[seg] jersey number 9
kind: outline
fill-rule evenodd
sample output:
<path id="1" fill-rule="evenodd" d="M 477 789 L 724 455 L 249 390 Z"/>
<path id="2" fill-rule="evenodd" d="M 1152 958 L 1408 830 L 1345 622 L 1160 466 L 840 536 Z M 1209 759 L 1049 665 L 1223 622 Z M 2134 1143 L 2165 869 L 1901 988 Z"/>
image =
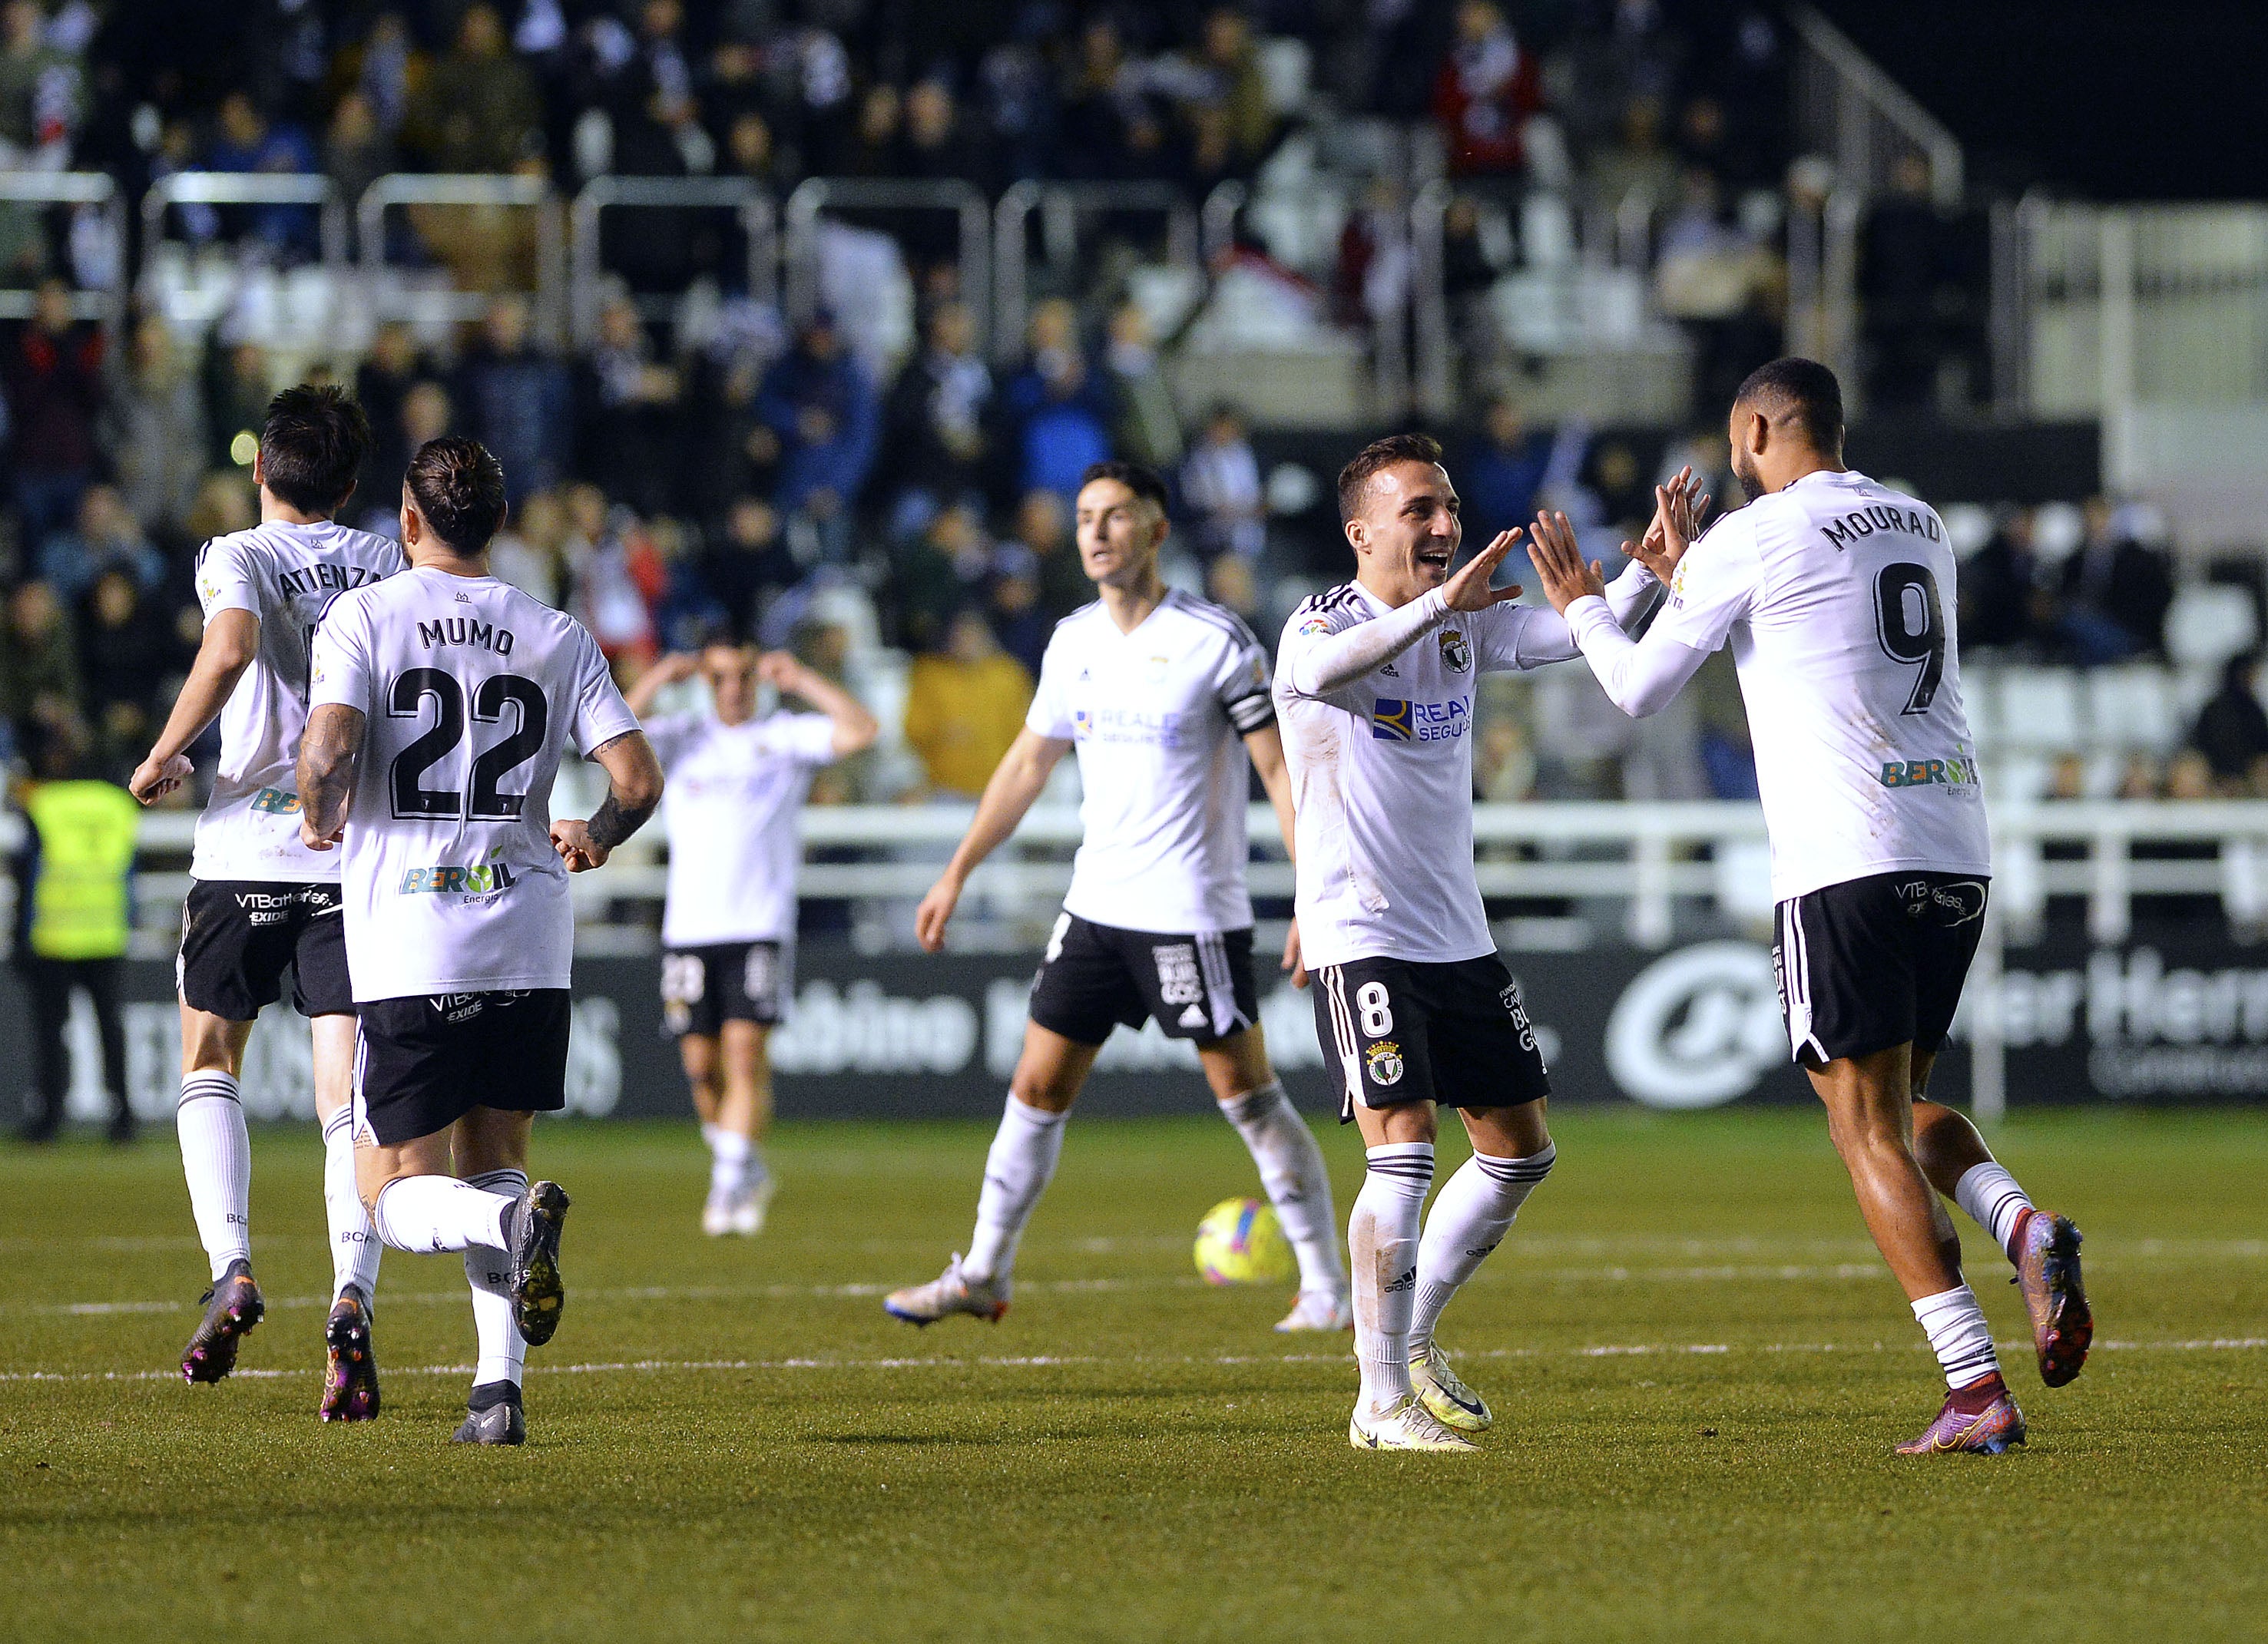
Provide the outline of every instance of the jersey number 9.
<path id="1" fill-rule="evenodd" d="M 470 719 L 480 723 L 499 723 L 507 702 L 518 706 L 518 729 L 473 759 L 468 794 L 423 787 L 425 773 L 464 741 L 468 728 L 464 691 L 455 677 L 435 668 L 409 669 L 394 680 L 387 705 L 390 718 L 420 718 L 429 697 L 438 708 L 436 723 L 401 749 L 388 772 L 393 813 L 396 818 L 453 818 L 462 815 L 474 820 L 510 821 L 520 817 L 526 794 L 501 792 L 502 778 L 542 749 L 548 727 L 548 703 L 540 686 L 521 675 L 500 674 L 483 680 L 474 692 Z"/>
<path id="2" fill-rule="evenodd" d="M 1894 661 L 1920 667 L 1902 715 L 1919 715 L 1929 710 L 1944 674 L 1947 635 L 1939 590 L 1932 572 L 1923 565 L 1901 561 L 1885 566 L 1876 577 L 1875 595 L 1878 635 L 1882 650 Z"/>

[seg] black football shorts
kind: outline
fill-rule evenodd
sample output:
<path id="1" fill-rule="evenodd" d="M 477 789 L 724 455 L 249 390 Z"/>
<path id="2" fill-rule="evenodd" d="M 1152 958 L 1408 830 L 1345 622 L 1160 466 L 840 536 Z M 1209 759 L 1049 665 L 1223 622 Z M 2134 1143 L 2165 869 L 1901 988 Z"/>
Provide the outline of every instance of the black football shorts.
<path id="1" fill-rule="evenodd" d="M 663 953 L 660 987 L 666 1024 L 674 1034 L 715 1037 L 727 1020 L 773 1025 L 782 1020 L 792 989 L 792 958 L 785 943 L 762 941 L 667 950 Z"/>
<path id="2" fill-rule="evenodd" d="M 294 1008 L 305 1016 L 354 1013 L 339 887 L 336 884 L 193 880 L 183 909 L 181 938 L 177 958 L 177 988 L 189 1007 L 234 1022 L 250 1022 L 280 996 L 284 970 L 292 970 Z"/>
<path id="3" fill-rule="evenodd" d="M 508 1112 L 555 1112 L 563 1108 L 571 1016 L 571 992 L 565 988 L 422 995 L 363 1002 L 356 1007 L 359 1026 L 353 1097 L 354 1134 L 394 1147 L 444 1130 L 477 1106 Z"/>
<path id="4" fill-rule="evenodd" d="M 1032 990 L 1028 1011 L 1033 1023 L 1082 1045 L 1101 1045 L 1116 1024 L 1138 1029 L 1145 1020 L 1155 1020 L 1167 1036 L 1208 1045 L 1251 1027 L 1258 1017 L 1250 928 L 1216 933 L 1173 934 L 1138 931 L 1101 925 L 1066 912 L 1059 915 Z"/>
<path id="5" fill-rule="evenodd" d="M 1315 970 L 1314 990 L 1318 1036 L 1327 1064 L 1341 1070 L 1342 1123 L 1352 1121 L 1356 1104 L 1378 1110 L 1428 1099 L 1449 1106 L 1480 1109 L 1519 1105 L 1549 1095 L 1549 1075 L 1516 984 L 1500 958 L 1492 953 L 1459 962 L 1425 963 L 1391 958 L 1362 958 Z"/>
<path id="6" fill-rule="evenodd" d="M 1908 870 L 1838 883 L 1780 903 L 1777 910 L 1774 955 L 1775 976 L 1794 1059 L 1809 1067 L 1910 1043 L 1917 1052 L 1934 1053 L 1945 1041 L 1979 942 L 1990 881 L 1976 875 Z"/>

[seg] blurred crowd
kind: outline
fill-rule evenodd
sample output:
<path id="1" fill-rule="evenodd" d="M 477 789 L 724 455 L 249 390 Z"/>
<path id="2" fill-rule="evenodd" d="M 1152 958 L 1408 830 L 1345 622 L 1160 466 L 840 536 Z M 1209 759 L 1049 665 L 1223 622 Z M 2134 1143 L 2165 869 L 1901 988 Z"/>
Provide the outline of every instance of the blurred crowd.
<path id="1" fill-rule="evenodd" d="M 89 297 L 121 279 L 81 209 L 0 203 L 0 281 L 26 299 L 0 337 L 0 760 L 41 723 L 116 771 L 145 749 L 200 631 L 190 574 L 197 545 L 254 517 L 249 463 L 267 397 L 298 376 L 351 384 L 377 435 L 348 523 L 391 532 L 403 463 L 420 440 L 461 430 L 497 450 L 512 489 L 498 573 L 586 622 L 625 677 L 718 629 L 785 647 L 864 694 L 892 728 L 886 748 L 822 785 L 822 799 L 971 794 L 1014 730 L 1054 621 L 1089 597 L 1071 530 L 1076 476 L 1107 454 L 1158 466 L 1174 491 L 1168 576 L 1237 609 L 1270 637 L 1297 599 L 1345 575 L 1324 462 L 1283 462 L 1233 405 L 1189 404 L 1168 385 L 1158 308 L 1107 258 L 1068 290 L 1037 290 L 1020 348 L 988 348 L 951 245 L 892 225 L 912 305 L 905 340 L 879 349 L 865 305 L 825 302 L 800 326 L 747 287 L 747 245 L 712 224 L 613 231 L 587 345 L 563 349 L 526 297 L 505 293 L 463 327 L 385 323 L 353 354 L 288 357 L 236 311 L 192 331 L 155 303 L 109 332 Z M 1648 510 L 1654 481 L 1685 461 L 1722 476 L 1721 406 L 1742 373 L 1782 348 L 1791 226 L 1830 180 L 1788 152 L 1789 39 L 1774 9 L 1746 0 L 1266 0 L 942 6 L 895 0 L 202 0 L 0 3 L 0 166 L 110 172 L 128 196 L 186 169 L 328 176 L 348 200 L 391 171 L 526 172 L 569 192 L 600 174 L 752 177 L 781 198 L 806 175 L 969 180 L 990 194 L 1021 177 L 1166 180 L 1197 201 L 1222 180 L 1263 180 L 1292 130 L 1370 121 L 1409 135 L 1449 182 L 1441 273 L 1463 324 L 1487 331 L 1506 276 L 1554 260 L 1552 201 L 1592 232 L 1638 246 L 1656 305 L 1691 335 L 1697 429 L 1660 452 L 1567 418 L 1533 426 L 1514 385 L 1476 405 L 1448 444 L 1476 532 L 1565 508 L 1607 554 Z M 1495 694 L 1478 752 L 1485 797 L 1740 795 L 1753 789 L 1736 692 L 1712 675 L 1681 712 L 1644 727 L 1599 712 L 1578 672 Z M 2098 510 L 2071 546 L 2018 510 L 1991 522 L 1963 571 L 1969 642 L 2088 665 L 2162 653 L 2167 558 Z M 1927 402 L 1956 378 L 1975 332 L 1969 232 L 1907 165 L 1875 207 L 1861 246 L 1871 382 L 1881 403 Z M 1241 272 L 1359 331 L 1409 274 L 1407 246 L 1368 208 L 1348 214 L 1317 282 L 1280 264 L 1250 213 L 1238 216 L 1217 275 Z M 168 235 L 281 268 L 319 255 L 316 214 L 280 206 L 173 208 Z M 470 287 L 480 246 L 408 213 L 388 261 L 446 264 Z M 709 291 L 705 309 L 641 299 Z"/>

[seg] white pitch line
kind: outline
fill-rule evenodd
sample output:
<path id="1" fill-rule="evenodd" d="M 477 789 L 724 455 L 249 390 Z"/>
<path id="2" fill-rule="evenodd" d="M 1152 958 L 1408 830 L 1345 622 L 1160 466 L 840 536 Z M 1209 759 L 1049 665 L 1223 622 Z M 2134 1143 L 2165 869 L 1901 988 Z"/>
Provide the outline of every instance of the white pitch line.
<path id="1" fill-rule="evenodd" d="M 830 1371 L 1056 1368 L 1112 1366 L 1196 1366 L 1219 1368 L 1346 1364 L 1350 1354 L 1314 1354 L 1188 1355 L 1092 1355 L 1049 1354 L 939 1358 L 895 1357 L 859 1360 L 818 1358 L 610 1361 L 526 1367 L 532 1375 L 693 1374 L 814 1370 Z M 1792 1352 L 1826 1354 L 1922 1353 L 1927 1344 L 1771 1343 L 1605 1343 L 1561 1349 L 1501 1348 L 1461 1353 L 1462 1359 L 1499 1360 L 1568 1357 L 1712 1356 Z M 2092 1344 L 2097 1352 L 2222 1352 L 2268 1350 L 2268 1336 L 2146 1341 L 2103 1339 Z M 0 1372 L 0 1383 L 161 1382 L 180 1380 L 178 1369 L 96 1372 L 29 1371 Z M 320 1371 L 310 1369 L 248 1369 L 233 1371 L 231 1379 L 320 1379 Z M 387 1368 L 391 1376 L 468 1376 L 475 1367 L 455 1364 Z M 2007 1352 L 2029 1350 L 2029 1340 L 1998 1343 Z"/>

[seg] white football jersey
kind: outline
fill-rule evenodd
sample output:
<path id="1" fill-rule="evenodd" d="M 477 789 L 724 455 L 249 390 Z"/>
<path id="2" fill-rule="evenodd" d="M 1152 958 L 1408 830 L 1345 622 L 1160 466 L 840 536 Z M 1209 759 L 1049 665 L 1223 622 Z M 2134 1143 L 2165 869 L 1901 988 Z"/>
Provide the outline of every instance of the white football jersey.
<path id="1" fill-rule="evenodd" d="M 1955 557 L 1935 511 L 1855 472 L 1815 472 L 1721 518 L 1690 551 L 1673 579 L 1671 598 L 1651 630 L 1695 650 L 1712 651 L 1730 642 L 1749 718 L 1771 849 L 1773 897 L 1783 901 L 1832 884 L 1909 869 L 1989 874 L 1989 840 L 1976 753 L 1962 705 L 1958 664 Z"/>
<path id="2" fill-rule="evenodd" d="M 1474 613 L 1449 612 L 1370 672 L 1322 695 L 1303 694 L 1295 685 L 1303 657 L 1340 634 L 1395 611 L 1352 582 L 1304 601 L 1289 620 L 1278 652 L 1275 692 L 1295 797 L 1297 840 L 1296 908 L 1305 961 L 1313 967 L 1375 957 L 1441 964 L 1480 957 L 1495 950 L 1475 877 L 1471 734 L 1476 676 L 1571 659 L 1578 653 L 1563 620 L 1551 609 L 1504 603 Z M 1651 597 L 1652 581 L 1639 574 L 1616 582 L 1615 599 Z"/>
<path id="3" fill-rule="evenodd" d="M 1064 908 L 1094 923 L 1152 933 L 1216 933 L 1251 927 L 1254 918 L 1247 889 L 1248 765 L 1241 738 L 1273 720 L 1267 656 L 1248 628 L 1227 609 L 1174 589 L 1133 631 L 1123 634 L 1099 600 L 1061 620 L 1049 641 L 1026 725 L 1038 736 L 1074 742 L 1079 763 L 1084 833 Z"/>
<path id="4" fill-rule="evenodd" d="M 815 770 L 836 760 L 833 723 L 824 716 L 777 711 L 731 727 L 706 710 L 656 719 L 645 728 L 666 775 L 665 814 L 669 855 L 662 938 L 672 948 L 793 939 L 797 923 L 796 884 L 802 855 L 796 819 Z"/>
<path id="5" fill-rule="evenodd" d="M 498 579 L 415 569 L 335 603 L 316 638 L 312 702 L 347 704 L 365 715 L 364 743 L 341 851 L 349 964 L 357 1002 L 431 994 L 569 987 L 573 934 L 567 870 L 549 840 L 550 790 L 563 751 L 570 743 L 585 754 L 637 728 L 593 640 L 577 622 Z"/>
<path id="6" fill-rule="evenodd" d="M 191 872 L 200 881 L 335 882 L 341 872 L 336 853 L 312 853 L 301 844 L 294 769 L 306 717 L 311 639 L 330 603 L 342 594 L 398 573 L 406 564 L 398 545 L 386 538 L 327 522 L 306 525 L 272 522 L 210 540 L 199 552 L 195 579 L 206 621 L 225 610 L 244 610 L 260 620 L 257 652 L 221 712 L 221 754 L 210 796 L 196 824 Z"/>

